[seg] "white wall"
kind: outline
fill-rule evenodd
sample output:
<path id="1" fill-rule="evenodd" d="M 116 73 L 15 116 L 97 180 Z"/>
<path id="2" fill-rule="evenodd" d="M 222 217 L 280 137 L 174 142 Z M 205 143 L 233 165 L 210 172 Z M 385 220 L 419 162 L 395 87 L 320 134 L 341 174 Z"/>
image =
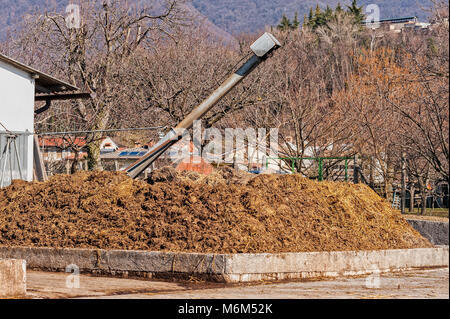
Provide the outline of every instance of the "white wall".
<path id="1" fill-rule="evenodd" d="M 34 98 L 35 90 L 34 81 L 29 74 L 1 61 L 0 62 L 0 122 L 9 130 L 15 132 L 34 132 Z M 29 135 L 27 139 L 28 143 L 28 149 L 26 163 L 22 163 L 22 166 L 26 167 L 26 180 L 31 181 L 33 178 L 33 136 Z M 1 126 L 0 131 L 5 131 Z"/>
<path id="2" fill-rule="evenodd" d="M 112 150 L 114 151 L 118 149 L 118 145 L 109 137 L 105 137 L 107 138 L 104 138 L 102 142 L 101 141 L 100 149 L 103 150 Z M 111 144 L 108 146 L 106 146 L 106 144 Z"/>

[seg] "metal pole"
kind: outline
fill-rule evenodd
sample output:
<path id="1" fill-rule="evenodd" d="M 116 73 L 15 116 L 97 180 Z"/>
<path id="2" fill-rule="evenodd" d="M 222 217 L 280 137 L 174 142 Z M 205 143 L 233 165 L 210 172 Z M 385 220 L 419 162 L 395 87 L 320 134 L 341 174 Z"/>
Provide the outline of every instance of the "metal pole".
<path id="1" fill-rule="evenodd" d="M 20 176 L 20 179 L 24 179 L 23 178 L 21 166 L 20 158 L 18 153 L 16 141 L 17 136 L 15 136 L 13 142 L 14 140 L 14 147 L 15 153 L 17 160 L 18 168 Z M 12 159 L 12 155 L 11 157 L 10 161 Z"/>
<path id="2" fill-rule="evenodd" d="M 133 178 L 137 177 L 144 170 L 163 153 L 174 144 L 182 138 L 182 134 L 193 126 L 193 122 L 201 118 L 205 114 L 234 87 L 240 82 L 258 65 L 263 61 L 260 57 L 253 55 L 237 72 L 233 74 L 203 102 L 197 107 L 183 120 L 174 128 L 169 132 L 163 140 L 165 146 L 161 148 L 158 144 L 153 149 L 148 152 L 148 156 L 138 161 L 128 168 L 127 169 L 128 175 Z"/>
<path id="3" fill-rule="evenodd" d="M 11 153 L 11 144 L 10 142 L 9 153 L 9 160 L 10 176 L 10 181 L 12 184 L 13 178 L 13 165 L 12 167 L 13 162 L 13 160 L 12 162 L 13 157 Z M 7 138 L 12 140 L 11 141 L 13 140 L 9 137 Z"/>
<path id="4" fill-rule="evenodd" d="M 345 180 L 347 183 L 348 179 L 348 161 L 349 160 L 345 159 Z"/>
<path id="5" fill-rule="evenodd" d="M 323 180 L 323 159 L 321 158 L 319 158 L 319 174 L 318 178 L 320 182 L 321 181 Z"/>
<path id="6" fill-rule="evenodd" d="M 6 164 L 8 156 L 8 150 L 10 145 L 8 144 L 10 143 L 9 139 L 7 139 L 5 147 L 2 158 L 3 158 L 4 161 L 2 170 L 1 177 L 0 188 L 3 187 L 4 183 L 4 173 L 6 168 Z"/>
<path id="7" fill-rule="evenodd" d="M 47 173 L 45 169 L 45 165 L 43 159 L 39 144 L 39 140 L 38 135 L 35 134 L 33 140 L 34 167 L 36 175 L 37 180 L 42 182 L 43 181 L 47 181 L 48 179 Z"/>
<path id="8" fill-rule="evenodd" d="M 359 168 L 357 162 L 357 157 L 358 156 L 354 155 L 353 162 L 354 162 L 353 175 L 353 181 L 355 184 L 359 183 L 359 176 L 358 172 Z"/>
<path id="9" fill-rule="evenodd" d="M 266 33 L 252 44 L 251 48 L 254 53 L 250 59 L 226 80 L 204 101 L 199 105 L 183 120 L 174 128 L 170 130 L 168 134 L 143 157 L 131 165 L 126 169 L 127 173 L 130 177 L 135 178 L 154 162 L 160 156 L 170 147 L 181 139 L 184 132 L 193 126 L 193 122 L 199 119 L 204 115 L 228 93 L 261 63 L 268 58 L 269 54 L 281 46 L 277 39 L 269 33 Z"/>

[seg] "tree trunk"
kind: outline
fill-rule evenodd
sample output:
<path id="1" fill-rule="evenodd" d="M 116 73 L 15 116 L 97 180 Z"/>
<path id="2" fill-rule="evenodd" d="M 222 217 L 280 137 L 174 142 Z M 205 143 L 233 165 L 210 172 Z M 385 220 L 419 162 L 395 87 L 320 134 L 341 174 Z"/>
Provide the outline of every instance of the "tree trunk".
<path id="1" fill-rule="evenodd" d="M 422 204 L 421 211 L 421 215 L 425 215 L 426 209 L 426 204 L 427 204 L 426 202 L 427 196 L 425 188 L 424 188 L 421 193 L 422 197 Z"/>
<path id="2" fill-rule="evenodd" d="M 411 185 L 410 190 L 410 203 L 409 212 L 411 212 L 411 214 L 414 210 L 414 204 L 415 190 L 414 185 Z"/>
<path id="3" fill-rule="evenodd" d="M 370 173 L 369 180 L 369 186 L 373 188 L 375 184 L 375 178 L 374 163 L 373 158 L 374 157 L 370 156 L 370 161 L 369 175 Z"/>
<path id="4" fill-rule="evenodd" d="M 73 160 L 72 165 L 71 163 L 71 168 L 70 173 L 72 174 L 76 174 L 74 173 L 78 172 L 79 169 L 78 162 L 79 164 L 78 160 Z"/>
<path id="5" fill-rule="evenodd" d="M 100 148 L 102 141 L 102 133 L 98 132 L 93 133 L 92 142 L 88 144 L 88 164 L 89 170 L 95 170 L 99 171 L 104 170 L 101 163 L 100 152 Z M 106 129 L 109 120 L 110 112 L 110 105 L 105 105 L 105 103 L 100 100 L 98 107 L 101 110 L 98 115 L 98 119 L 96 123 L 92 128 L 92 130 L 98 130 L 98 131 Z"/>
<path id="6" fill-rule="evenodd" d="M 386 197 L 388 200 L 388 201 L 392 202 L 393 196 L 393 177 L 395 172 L 394 171 L 393 163 L 389 160 L 386 165 L 386 183 L 385 187 L 386 191 Z"/>
<path id="7" fill-rule="evenodd" d="M 424 215 L 426 207 L 426 187 L 423 181 L 422 177 L 419 177 L 419 192 L 421 196 L 421 207 L 420 214 L 423 215 Z"/>
<path id="8" fill-rule="evenodd" d="M 96 140 L 89 144 L 87 152 L 88 156 L 88 166 L 89 170 L 94 170 L 99 171 L 103 170 L 101 163 L 100 154 L 100 149 L 101 141 L 100 139 L 96 139 Z"/>
<path id="9" fill-rule="evenodd" d="M 78 150 L 74 150 L 74 159 L 71 166 L 71 174 L 75 174 L 79 169 L 78 165 L 79 161 L 79 152 Z"/>

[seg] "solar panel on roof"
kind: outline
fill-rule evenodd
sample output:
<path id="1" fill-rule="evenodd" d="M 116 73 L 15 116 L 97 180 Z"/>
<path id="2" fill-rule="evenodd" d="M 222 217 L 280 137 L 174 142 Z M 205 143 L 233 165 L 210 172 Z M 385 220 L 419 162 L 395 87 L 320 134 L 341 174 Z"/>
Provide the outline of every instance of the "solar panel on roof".
<path id="1" fill-rule="evenodd" d="M 138 156 L 143 156 L 147 154 L 147 152 L 140 152 Z"/>
<path id="2" fill-rule="evenodd" d="M 140 153 L 138 152 L 131 152 L 130 151 L 129 156 L 136 156 Z"/>
<path id="3" fill-rule="evenodd" d="M 122 152 L 118 155 L 121 156 L 127 156 L 128 154 L 129 153 L 125 151 L 123 152 Z"/>

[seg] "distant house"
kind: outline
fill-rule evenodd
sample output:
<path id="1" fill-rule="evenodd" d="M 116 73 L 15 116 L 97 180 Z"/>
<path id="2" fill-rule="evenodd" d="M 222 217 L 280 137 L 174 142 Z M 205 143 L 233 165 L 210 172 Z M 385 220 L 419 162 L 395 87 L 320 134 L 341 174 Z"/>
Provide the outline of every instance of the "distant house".
<path id="1" fill-rule="evenodd" d="M 102 141 L 100 146 L 100 150 L 101 154 L 114 152 L 118 150 L 119 149 L 119 145 L 114 142 L 110 137 L 105 137 Z"/>
<path id="2" fill-rule="evenodd" d="M 57 93 L 77 91 L 78 89 L 71 85 L 0 54 L 0 163 L 2 170 L 0 173 L 0 187 L 11 184 L 11 179 L 21 179 L 29 181 L 33 181 L 33 167 L 34 153 L 33 155 L 35 103 L 41 95 L 45 95 L 46 100 L 52 100 Z M 16 149 L 18 156 L 15 156 Z"/>
<path id="3" fill-rule="evenodd" d="M 77 159 L 81 160 L 87 157 L 87 145 L 85 137 L 74 137 L 68 136 L 64 137 L 46 136 L 39 137 L 39 144 L 44 161 L 74 160 L 76 155 L 75 149 L 79 150 Z M 118 150 L 119 147 L 109 136 L 102 139 L 100 147 L 100 153 L 103 154 L 112 153 Z"/>
<path id="4" fill-rule="evenodd" d="M 153 144 L 152 142 L 145 144 L 141 144 L 136 142 L 134 147 L 129 148 L 123 147 L 118 147 L 113 151 L 108 151 L 104 148 L 100 156 L 102 161 L 107 162 L 113 163 L 116 171 L 118 171 L 127 167 L 131 164 L 135 162 L 147 153 Z M 109 144 L 106 142 L 105 147 Z"/>
<path id="5" fill-rule="evenodd" d="M 158 163 L 153 165 L 145 172 L 148 172 L 157 165 L 160 167 L 168 165 L 174 166 L 177 170 L 182 171 L 187 170 L 205 173 L 212 173 L 212 167 L 207 160 L 204 159 L 199 156 L 194 155 L 194 146 L 190 141 L 188 145 L 185 141 L 181 140 L 175 145 L 170 148 L 163 155 L 159 157 Z M 115 170 L 119 171 L 124 169 L 135 162 L 148 153 L 148 152 L 155 143 L 151 142 L 142 145 L 139 143 L 135 143 L 135 147 L 131 148 L 120 148 L 116 151 L 112 153 L 106 153 L 101 155 L 101 159 L 106 162 L 114 163 Z"/>

